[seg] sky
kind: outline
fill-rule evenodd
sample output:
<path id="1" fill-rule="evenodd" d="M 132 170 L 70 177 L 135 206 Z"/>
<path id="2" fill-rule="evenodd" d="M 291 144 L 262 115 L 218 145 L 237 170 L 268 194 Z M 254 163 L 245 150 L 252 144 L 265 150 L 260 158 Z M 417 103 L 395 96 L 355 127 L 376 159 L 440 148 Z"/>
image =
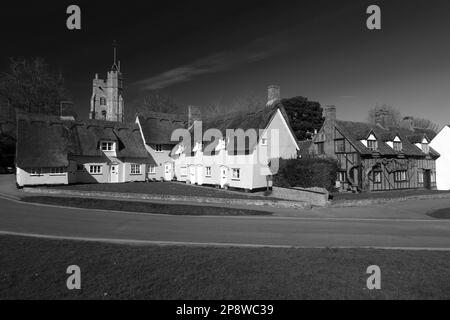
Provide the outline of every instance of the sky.
<path id="1" fill-rule="evenodd" d="M 231 1 L 175 1 L 129 0 L 125 2 L 103 1 L 57 1 L 41 0 L 2 3 L 0 10 L 0 71 L 5 70 L 9 57 L 42 57 L 54 68 L 62 71 L 78 113 L 82 117 L 88 116 L 94 74 L 105 77 L 113 62 L 112 42 L 116 40 L 124 79 L 125 113 L 128 106 L 142 102 L 148 90 L 159 89 L 183 105 L 207 106 L 220 100 L 224 105 L 249 92 L 265 93 L 268 85 L 275 84 L 281 87 L 282 97 L 304 96 L 325 105 L 336 105 L 339 119 L 363 121 L 367 118 L 368 110 L 378 105 L 388 104 L 400 110 L 402 115 L 427 118 L 441 125 L 450 123 L 450 0 L 369 1 L 361 0 L 269 1 L 259 0 Z M 66 8 L 73 3 L 79 5 L 82 13 L 81 30 L 74 31 L 66 29 Z M 374 3 L 381 8 L 382 29 L 373 31 L 366 28 L 366 8 Z"/>

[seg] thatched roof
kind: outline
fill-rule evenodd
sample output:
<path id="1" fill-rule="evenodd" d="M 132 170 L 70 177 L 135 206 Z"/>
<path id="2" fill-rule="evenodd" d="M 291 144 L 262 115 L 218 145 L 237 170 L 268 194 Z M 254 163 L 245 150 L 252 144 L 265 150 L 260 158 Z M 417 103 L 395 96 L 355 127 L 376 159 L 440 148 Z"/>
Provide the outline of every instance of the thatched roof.
<path id="1" fill-rule="evenodd" d="M 425 133 L 414 131 L 400 127 L 394 127 L 387 129 L 376 125 L 372 125 L 367 123 L 347 121 L 342 121 L 338 120 L 336 123 L 336 127 L 352 144 L 358 152 L 364 155 L 371 155 L 374 153 L 363 145 L 360 140 L 366 140 L 372 132 L 378 140 L 378 148 L 377 153 L 383 156 L 394 156 L 399 154 L 403 154 L 407 156 L 426 156 L 416 145 L 418 136 L 421 142 L 424 137 L 430 138 Z M 393 140 L 397 135 L 402 142 L 403 151 L 397 152 L 385 143 Z M 430 155 L 437 157 L 440 155 L 430 147 Z"/>
<path id="2" fill-rule="evenodd" d="M 153 112 L 144 112 L 137 115 L 139 122 L 141 126 L 144 137 L 147 144 L 153 144 L 174 145 L 178 143 L 177 141 L 171 141 L 171 137 L 173 132 L 177 129 L 183 128 L 187 128 L 188 124 L 188 119 L 187 115 L 177 114 L 173 114 Z"/>
<path id="3" fill-rule="evenodd" d="M 133 123 L 119 123 L 95 120 L 75 121 L 61 120 L 57 117 L 23 113 L 19 113 L 18 118 L 18 131 L 16 163 L 20 167 L 67 167 L 69 156 L 103 156 L 100 146 L 101 140 L 116 141 L 118 146 L 117 155 L 118 159 L 135 159 L 146 163 L 155 164 L 154 160 L 146 150 L 138 126 Z"/>

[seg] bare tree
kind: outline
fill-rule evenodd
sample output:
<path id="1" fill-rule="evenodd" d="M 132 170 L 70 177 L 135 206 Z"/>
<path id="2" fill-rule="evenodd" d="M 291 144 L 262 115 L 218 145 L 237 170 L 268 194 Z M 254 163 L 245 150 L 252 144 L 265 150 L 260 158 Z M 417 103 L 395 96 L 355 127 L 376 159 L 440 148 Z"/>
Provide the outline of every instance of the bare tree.
<path id="1" fill-rule="evenodd" d="M 10 107 L 36 113 L 58 114 L 60 102 L 68 99 L 68 95 L 64 85 L 64 80 L 61 73 L 52 72 L 43 59 L 39 58 L 35 58 L 30 60 L 23 60 L 11 59 L 9 69 L 0 76 L 0 100 L 4 100 Z"/>
<path id="2" fill-rule="evenodd" d="M 211 117 L 216 117 L 220 115 L 224 115 L 232 113 L 240 112 L 244 113 L 253 112 L 263 109 L 266 105 L 267 98 L 264 95 L 251 92 L 246 92 L 240 96 L 236 97 L 231 103 L 227 104 L 223 103 L 220 99 L 213 101 L 205 111 L 206 116 Z"/>
<path id="3" fill-rule="evenodd" d="M 414 118 L 413 121 L 414 127 L 418 128 L 427 129 L 431 130 L 435 132 L 438 132 L 440 128 L 440 126 L 430 120 L 422 118 Z"/>

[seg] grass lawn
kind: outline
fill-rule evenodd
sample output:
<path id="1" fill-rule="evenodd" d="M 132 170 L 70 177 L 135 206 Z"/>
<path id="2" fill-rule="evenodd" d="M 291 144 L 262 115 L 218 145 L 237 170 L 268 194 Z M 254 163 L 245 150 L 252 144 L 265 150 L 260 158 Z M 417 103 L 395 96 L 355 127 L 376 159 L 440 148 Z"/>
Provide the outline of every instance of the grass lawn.
<path id="1" fill-rule="evenodd" d="M 238 199 L 264 199 L 269 200 L 273 198 L 248 194 L 242 192 L 217 189 L 212 187 L 189 185 L 183 183 L 169 182 L 154 182 L 148 183 L 130 182 L 132 183 L 114 184 L 86 184 L 63 186 L 53 186 L 50 188 L 87 191 L 96 191 L 122 193 L 154 194 L 159 195 L 167 195 L 208 197 Z"/>
<path id="2" fill-rule="evenodd" d="M 65 206 L 70 207 L 93 209 L 111 210 L 133 212 L 154 213 L 158 214 L 179 215 L 192 215 L 199 216 L 203 215 L 222 216 L 239 216 L 262 215 L 272 215 L 270 212 L 253 210 L 222 207 L 169 204 L 131 201 L 126 201 L 99 199 L 85 198 L 77 198 L 41 196 L 24 197 L 22 201 L 26 202 Z"/>
<path id="3" fill-rule="evenodd" d="M 446 194 L 450 194 L 449 191 L 425 190 L 400 190 L 398 191 L 362 193 L 361 194 L 347 193 L 333 193 L 333 201 L 350 200 L 378 199 L 392 199 L 424 195 L 433 195 Z"/>
<path id="4" fill-rule="evenodd" d="M 36 239 L 0 235 L 0 299 L 198 299 L 450 299 L 450 252 L 357 250 L 213 248 L 139 246 L 125 246 L 108 244 Z M 82 291 L 70 291 L 66 289 L 66 270 L 69 265 L 78 265 L 81 269 Z M 380 266 L 382 273 L 381 284 L 383 290 L 371 291 L 366 289 L 367 267 L 374 264 Z"/>

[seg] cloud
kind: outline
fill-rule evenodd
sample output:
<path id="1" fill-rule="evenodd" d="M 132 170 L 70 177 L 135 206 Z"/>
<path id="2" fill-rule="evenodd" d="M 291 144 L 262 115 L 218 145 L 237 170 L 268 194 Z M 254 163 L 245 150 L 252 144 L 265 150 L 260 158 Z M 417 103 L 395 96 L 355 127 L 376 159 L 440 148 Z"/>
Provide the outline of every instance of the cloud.
<path id="1" fill-rule="evenodd" d="M 217 53 L 195 61 L 188 65 L 180 66 L 162 73 L 158 75 L 141 80 L 133 84 L 144 90 L 149 90 L 162 89 L 179 83 L 186 82 L 200 75 L 215 73 L 231 69 L 235 66 L 260 61 L 266 59 L 277 54 L 285 50 L 287 46 L 274 43 L 270 44 L 271 36 L 254 41 L 249 44 L 234 51 L 226 51 Z"/>

